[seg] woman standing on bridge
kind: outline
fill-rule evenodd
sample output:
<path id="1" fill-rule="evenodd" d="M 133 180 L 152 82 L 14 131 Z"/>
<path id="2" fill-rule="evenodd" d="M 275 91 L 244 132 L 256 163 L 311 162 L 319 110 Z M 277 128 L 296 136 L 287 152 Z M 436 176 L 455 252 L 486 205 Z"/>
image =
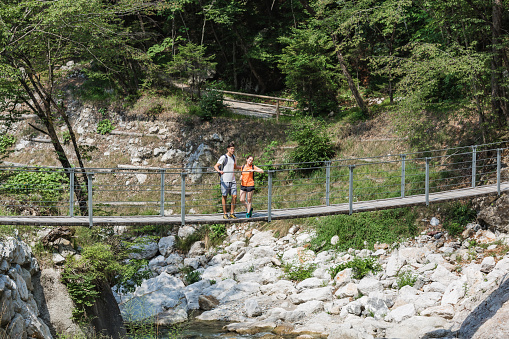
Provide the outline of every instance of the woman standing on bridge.
<path id="1" fill-rule="evenodd" d="M 258 167 L 253 164 L 254 157 L 250 155 L 246 158 L 246 164 L 242 166 L 241 171 L 241 188 L 240 201 L 245 205 L 246 209 L 246 218 L 251 218 L 253 210 L 252 205 L 252 199 L 254 192 L 255 188 L 254 177 L 254 172 L 264 173 L 264 171 Z"/>

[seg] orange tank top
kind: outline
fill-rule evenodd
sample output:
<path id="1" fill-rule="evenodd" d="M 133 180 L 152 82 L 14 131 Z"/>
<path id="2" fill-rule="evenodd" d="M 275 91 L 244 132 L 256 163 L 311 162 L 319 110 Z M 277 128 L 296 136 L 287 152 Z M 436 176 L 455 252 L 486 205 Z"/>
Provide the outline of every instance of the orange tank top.
<path id="1" fill-rule="evenodd" d="M 242 168 L 241 177 L 241 186 L 254 186 L 254 172 L 244 172 L 244 168 L 248 169 L 246 170 L 253 169 L 254 169 L 254 165 L 251 165 L 251 168 L 248 168 L 245 164 Z"/>

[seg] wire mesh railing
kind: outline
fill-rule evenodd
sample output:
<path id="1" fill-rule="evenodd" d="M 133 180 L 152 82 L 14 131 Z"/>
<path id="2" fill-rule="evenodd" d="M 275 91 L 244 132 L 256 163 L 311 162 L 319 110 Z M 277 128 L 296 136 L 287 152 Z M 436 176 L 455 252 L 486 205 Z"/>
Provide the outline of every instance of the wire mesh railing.
<path id="1" fill-rule="evenodd" d="M 509 152 L 505 145 L 486 144 L 424 152 L 308 163 L 292 163 L 265 165 L 256 165 L 264 170 L 264 174 L 255 174 L 256 189 L 252 203 L 255 210 L 265 211 L 270 222 L 273 210 L 288 210 L 299 208 L 348 204 L 351 213 L 356 202 L 424 195 L 429 205 L 429 194 L 496 183 L 500 195 L 502 160 Z M 3 213 L 12 215 L 89 216 L 91 225 L 95 216 L 179 216 L 184 224 L 187 215 L 198 214 L 208 215 L 223 212 L 221 194 L 218 175 L 211 167 L 196 169 L 192 172 L 184 169 L 170 168 L 161 169 L 87 168 L 84 173 L 79 169 L 61 169 L 38 167 L 0 167 L 0 197 Z M 238 195 L 236 211 L 243 209 Z"/>

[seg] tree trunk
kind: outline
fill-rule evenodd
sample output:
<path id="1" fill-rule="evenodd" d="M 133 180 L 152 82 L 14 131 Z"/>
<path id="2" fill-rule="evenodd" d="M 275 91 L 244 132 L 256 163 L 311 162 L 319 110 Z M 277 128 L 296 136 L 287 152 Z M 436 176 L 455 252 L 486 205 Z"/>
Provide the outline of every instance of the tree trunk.
<path id="1" fill-rule="evenodd" d="M 499 127 L 505 127 L 509 122 L 508 110 L 506 102 L 506 94 L 502 84 L 503 80 L 503 68 L 502 61 L 504 57 L 502 56 L 503 50 L 500 45 L 500 38 L 502 23 L 502 0 L 494 0 L 492 11 L 492 48 L 493 56 L 491 62 L 491 86 L 492 110 L 498 119 Z"/>
<path id="2" fill-rule="evenodd" d="M 347 81 L 350 90 L 355 99 L 358 106 L 364 114 L 369 113 L 368 109 L 361 95 L 358 90 L 356 85 L 354 82 L 352 77 L 347 68 L 346 63 L 337 43 L 337 37 L 333 33 L 332 38 L 336 48 L 336 54 L 341 67 L 343 73 Z"/>
<path id="3" fill-rule="evenodd" d="M 260 91 L 258 91 L 262 94 L 264 94 L 266 89 L 266 85 L 262 78 L 256 71 L 248 55 L 248 51 L 247 48 L 244 43 L 242 38 L 236 29 L 235 30 L 236 35 L 239 39 L 242 49 L 247 60 L 251 72 L 257 80 L 260 87 Z"/>

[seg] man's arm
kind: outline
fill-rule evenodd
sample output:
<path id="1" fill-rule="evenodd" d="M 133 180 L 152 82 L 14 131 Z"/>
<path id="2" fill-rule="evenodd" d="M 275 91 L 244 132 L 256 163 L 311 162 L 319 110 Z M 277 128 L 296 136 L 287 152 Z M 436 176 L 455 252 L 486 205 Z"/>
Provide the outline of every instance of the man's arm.
<path id="1" fill-rule="evenodd" d="M 221 174 L 221 176 L 224 172 L 219 169 L 220 163 L 216 163 L 216 165 L 214 167 L 215 171 Z"/>

